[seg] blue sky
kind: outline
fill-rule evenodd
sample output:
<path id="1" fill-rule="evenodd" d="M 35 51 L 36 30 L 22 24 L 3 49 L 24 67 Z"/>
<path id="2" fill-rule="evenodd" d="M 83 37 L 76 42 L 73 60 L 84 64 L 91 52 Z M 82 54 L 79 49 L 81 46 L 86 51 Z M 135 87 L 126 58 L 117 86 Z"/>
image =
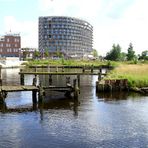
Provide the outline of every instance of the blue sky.
<path id="1" fill-rule="evenodd" d="M 94 28 L 94 48 L 97 49 L 100 55 L 105 55 L 112 47 L 113 43 L 117 44 L 119 43 L 122 48 L 122 51 L 127 51 L 128 46 L 130 42 L 132 42 L 136 53 L 140 53 L 145 50 L 148 50 L 148 41 L 147 43 L 148 37 L 148 10 L 147 8 L 148 4 L 148 0 L 0 0 L 0 36 L 10 31 L 16 33 L 20 33 L 22 38 L 22 47 L 38 47 L 38 16 L 50 16 L 54 15 L 59 16 L 68 16 L 77 17 L 85 20 L 92 24 Z"/>

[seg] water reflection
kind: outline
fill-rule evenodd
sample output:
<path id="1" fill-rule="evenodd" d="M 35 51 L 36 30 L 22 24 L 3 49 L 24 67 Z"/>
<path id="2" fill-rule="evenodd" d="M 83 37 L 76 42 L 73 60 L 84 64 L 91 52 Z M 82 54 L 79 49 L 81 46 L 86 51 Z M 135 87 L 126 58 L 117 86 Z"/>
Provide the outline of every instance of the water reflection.
<path id="1" fill-rule="evenodd" d="M 125 100 L 129 99 L 129 95 L 131 99 L 132 98 L 134 99 L 132 100 L 138 99 L 142 97 L 142 94 L 130 92 L 125 91 L 121 91 L 119 92 L 100 92 L 96 94 L 98 98 L 98 101 L 107 101 L 105 102 L 110 101 L 114 101 Z"/>
<path id="2" fill-rule="evenodd" d="M 0 104 L 0 110 L 2 113 L 6 113 L 10 112 L 8 113 L 16 112 L 20 113 L 25 112 L 40 111 L 41 115 L 41 121 L 43 118 L 43 110 L 55 109 L 58 110 L 73 110 L 73 112 L 74 116 L 78 116 L 78 107 L 80 104 L 81 103 L 77 100 L 73 99 L 59 98 L 61 99 L 54 98 L 56 99 L 51 98 L 53 99 L 45 100 L 46 101 L 39 103 L 41 102 L 37 103 L 32 103 L 32 106 L 27 107 L 26 105 L 24 106 L 18 106 L 13 108 L 7 107 L 6 103 Z"/>

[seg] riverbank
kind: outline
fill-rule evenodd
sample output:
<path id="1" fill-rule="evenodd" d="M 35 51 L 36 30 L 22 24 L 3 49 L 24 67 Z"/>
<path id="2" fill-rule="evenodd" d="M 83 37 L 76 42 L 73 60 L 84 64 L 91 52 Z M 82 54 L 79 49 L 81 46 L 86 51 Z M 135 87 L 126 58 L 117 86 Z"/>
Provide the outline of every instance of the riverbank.
<path id="1" fill-rule="evenodd" d="M 148 68 L 148 64 L 122 64 L 117 67 L 113 69 L 115 70 L 110 71 L 105 79 L 127 79 L 128 81 L 128 85 L 130 90 L 142 93 L 148 94 Z"/>

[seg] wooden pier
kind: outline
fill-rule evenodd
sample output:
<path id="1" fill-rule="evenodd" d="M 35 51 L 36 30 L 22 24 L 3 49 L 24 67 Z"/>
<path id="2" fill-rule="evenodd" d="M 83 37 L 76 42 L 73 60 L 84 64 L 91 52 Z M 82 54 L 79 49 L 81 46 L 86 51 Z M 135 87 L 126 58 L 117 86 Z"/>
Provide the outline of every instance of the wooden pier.
<path id="1" fill-rule="evenodd" d="M 74 97 L 76 101 L 78 98 L 78 96 L 80 92 L 80 76 L 87 75 L 98 75 L 98 80 L 101 79 L 102 75 L 106 75 L 106 73 L 102 73 L 102 68 L 97 69 L 98 71 L 94 70 L 94 66 L 88 67 L 90 68 L 83 66 L 85 67 L 79 67 L 82 68 L 82 72 L 65 72 L 63 68 L 64 67 L 60 67 L 63 69 L 60 71 L 59 71 L 58 67 L 55 72 L 52 72 L 49 70 L 49 66 L 46 70 L 47 71 L 38 71 L 38 68 L 31 68 L 31 71 L 23 70 L 21 68 L 19 75 L 20 73 L 20 85 L 16 86 L 8 85 L 3 85 L 1 75 L 1 67 L 0 70 L 0 102 L 4 102 L 6 97 L 7 97 L 7 93 L 11 92 L 26 91 L 32 91 L 32 100 L 33 104 L 37 103 L 37 93 L 38 95 L 38 102 L 42 102 L 44 100 L 45 96 L 45 90 L 55 91 L 64 92 L 65 94 L 65 96 L 71 96 L 72 93 L 73 99 Z M 65 75 L 69 77 L 66 77 L 66 86 L 62 87 L 56 86 L 52 86 L 52 76 L 55 75 Z M 49 86 L 42 86 L 41 82 L 37 87 L 37 75 L 49 75 Z M 24 79 L 25 75 L 34 75 L 34 77 L 32 81 L 32 85 L 25 85 L 24 83 Z M 71 86 L 70 81 L 70 76 L 73 75 L 77 76 L 77 78 L 73 80 L 73 84 Z"/>

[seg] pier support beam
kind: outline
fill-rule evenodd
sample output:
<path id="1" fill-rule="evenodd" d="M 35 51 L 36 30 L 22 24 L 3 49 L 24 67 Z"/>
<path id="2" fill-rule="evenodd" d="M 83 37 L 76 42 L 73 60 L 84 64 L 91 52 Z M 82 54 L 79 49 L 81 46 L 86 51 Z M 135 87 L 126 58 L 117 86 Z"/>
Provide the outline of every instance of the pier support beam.
<path id="1" fill-rule="evenodd" d="M 80 88 L 80 75 L 77 75 L 78 84 L 78 88 Z"/>
<path id="2" fill-rule="evenodd" d="M 79 88 L 77 86 L 77 79 L 74 79 L 73 82 L 74 94 L 74 99 L 78 100 Z"/>
<path id="3" fill-rule="evenodd" d="M 94 67 L 95 66 L 91 65 L 91 73 L 93 73 Z"/>
<path id="4" fill-rule="evenodd" d="M 41 81 L 39 87 L 39 93 L 38 100 L 41 104 L 42 103 L 45 95 L 45 92 L 42 86 L 42 85 Z"/>
<path id="5" fill-rule="evenodd" d="M 52 85 L 52 75 L 49 75 L 49 85 Z"/>
<path id="6" fill-rule="evenodd" d="M 20 84 L 23 85 L 24 85 L 24 74 L 20 74 Z M 22 69 L 19 71 L 22 72 Z"/>
<path id="7" fill-rule="evenodd" d="M 33 104 L 36 104 L 37 102 L 37 91 L 33 90 L 35 91 L 32 91 L 32 98 Z"/>

